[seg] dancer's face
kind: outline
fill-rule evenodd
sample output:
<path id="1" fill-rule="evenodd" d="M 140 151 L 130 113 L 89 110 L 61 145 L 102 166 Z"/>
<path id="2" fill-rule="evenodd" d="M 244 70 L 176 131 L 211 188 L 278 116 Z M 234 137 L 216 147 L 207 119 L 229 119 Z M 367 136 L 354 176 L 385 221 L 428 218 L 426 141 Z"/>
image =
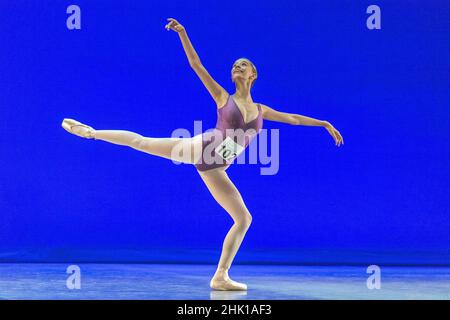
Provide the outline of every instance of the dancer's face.
<path id="1" fill-rule="evenodd" d="M 247 59 L 242 58 L 237 60 L 236 60 L 233 65 L 231 71 L 232 82 L 234 82 L 239 78 L 243 79 L 251 83 L 256 79 L 256 74 L 251 62 Z"/>

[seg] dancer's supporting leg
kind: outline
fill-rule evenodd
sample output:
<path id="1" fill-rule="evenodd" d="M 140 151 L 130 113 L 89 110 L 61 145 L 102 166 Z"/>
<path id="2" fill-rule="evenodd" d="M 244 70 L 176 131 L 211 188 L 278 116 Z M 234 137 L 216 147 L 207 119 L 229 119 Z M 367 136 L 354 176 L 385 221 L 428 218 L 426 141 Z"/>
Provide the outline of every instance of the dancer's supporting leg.
<path id="1" fill-rule="evenodd" d="M 234 221 L 233 225 L 226 236 L 223 245 L 222 252 L 216 273 L 212 279 L 210 284 L 211 288 L 219 290 L 247 290 L 247 285 L 231 280 L 228 275 L 228 271 L 248 229 L 252 221 L 252 217 L 245 205 L 240 193 L 228 176 L 224 169 L 214 169 L 206 171 L 198 171 L 204 182 L 215 199 L 231 216 Z"/>

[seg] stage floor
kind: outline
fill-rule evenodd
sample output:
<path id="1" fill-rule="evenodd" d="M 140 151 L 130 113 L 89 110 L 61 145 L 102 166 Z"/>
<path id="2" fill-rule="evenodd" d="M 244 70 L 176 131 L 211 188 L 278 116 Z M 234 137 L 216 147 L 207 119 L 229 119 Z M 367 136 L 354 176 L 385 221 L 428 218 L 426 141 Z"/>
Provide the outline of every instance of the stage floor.
<path id="1" fill-rule="evenodd" d="M 66 281 L 69 276 L 65 271 L 70 264 L 0 264 L 0 299 L 175 299 L 213 299 L 217 300 L 240 299 L 386 299 L 450 299 L 450 268 L 438 267 L 381 267 L 381 288 L 368 290 L 366 282 L 370 275 L 366 273 L 366 266 L 357 267 L 335 266 L 278 266 L 256 265 L 234 265 L 229 273 L 234 280 L 247 283 L 248 292 L 226 292 L 214 291 L 209 288 L 209 281 L 215 270 L 215 265 L 140 264 L 79 264 L 81 289 L 68 289 Z"/>

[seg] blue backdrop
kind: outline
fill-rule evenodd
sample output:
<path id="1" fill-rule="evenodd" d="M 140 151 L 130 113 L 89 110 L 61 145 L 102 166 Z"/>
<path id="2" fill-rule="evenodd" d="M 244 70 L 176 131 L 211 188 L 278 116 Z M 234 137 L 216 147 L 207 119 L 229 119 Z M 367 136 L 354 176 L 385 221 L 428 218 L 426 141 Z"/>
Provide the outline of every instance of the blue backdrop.
<path id="1" fill-rule="evenodd" d="M 163 29 L 169 16 L 182 22 L 207 71 L 229 92 L 235 92 L 229 70 L 236 59 L 243 56 L 253 60 L 260 74 L 252 91 L 253 99 L 281 111 L 295 113 L 329 121 L 343 134 L 345 145 L 338 148 L 324 128 L 291 125 L 265 121 L 264 128 L 280 128 L 280 166 L 277 175 L 260 175 L 261 165 L 232 165 L 227 172 L 241 192 L 254 220 L 236 258 L 236 263 L 323 263 L 450 264 L 449 169 L 450 150 L 449 125 L 450 2 L 446 1 L 157 1 L 106 1 L 2 0 L 0 7 L 0 135 L 1 149 L 0 182 L 0 261 L 217 262 L 224 236 L 233 222 L 226 212 L 215 202 L 192 165 L 177 166 L 167 159 L 159 158 L 125 147 L 76 137 L 61 129 L 62 118 L 73 118 L 99 129 L 123 129 L 154 137 L 170 136 L 175 128 L 193 129 L 194 120 L 203 120 L 204 130 L 215 126 L 216 105 L 189 65 L 177 34 Z M 381 7 L 381 30 L 368 30 L 366 8 L 373 3 Z M 66 7 L 76 3 L 81 9 L 81 30 L 68 30 Z"/>

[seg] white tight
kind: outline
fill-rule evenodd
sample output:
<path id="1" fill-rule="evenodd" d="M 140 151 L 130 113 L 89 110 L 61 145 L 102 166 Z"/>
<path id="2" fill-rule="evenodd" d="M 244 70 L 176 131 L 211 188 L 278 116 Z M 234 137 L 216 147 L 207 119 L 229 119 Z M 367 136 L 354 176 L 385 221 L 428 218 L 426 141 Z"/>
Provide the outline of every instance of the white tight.
<path id="1" fill-rule="evenodd" d="M 180 162 L 192 164 L 196 163 L 201 158 L 201 135 L 198 135 L 191 138 L 155 138 L 145 137 L 139 134 L 130 131 L 120 130 L 95 130 L 94 137 L 97 140 L 101 140 L 119 145 L 128 146 L 134 149 L 144 152 Z"/>
<path id="2" fill-rule="evenodd" d="M 214 198 L 230 215 L 235 222 L 227 234 L 224 241 L 221 255 L 216 274 L 217 278 L 228 277 L 228 271 L 236 254 L 251 223 L 252 218 L 244 202 L 240 193 L 228 176 L 225 170 L 228 167 L 224 167 L 205 171 L 197 171 Z M 185 163 L 195 164 L 201 156 L 201 134 L 191 138 L 149 138 L 130 131 L 120 130 L 96 130 L 94 135 L 95 139 L 130 147 L 140 151 Z M 173 152 L 175 147 L 180 148 L 182 152 Z"/>
<path id="3" fill-rule="evenodd" d="M 230 215 L 234 221 L 233 225 L 226 236 L 223 245 L 222 252 L 218 266 L 218 272 L 220 276 L 224 273 L 226 275 L 249 227 L 252 221 L 252 217 L 245 204 L 240 193 L 228 176 L 225 170 L 213 169 L 214 170 L 202 171 L 204 172 L 198 171 L 207 187 L 215 199 Z"/>

